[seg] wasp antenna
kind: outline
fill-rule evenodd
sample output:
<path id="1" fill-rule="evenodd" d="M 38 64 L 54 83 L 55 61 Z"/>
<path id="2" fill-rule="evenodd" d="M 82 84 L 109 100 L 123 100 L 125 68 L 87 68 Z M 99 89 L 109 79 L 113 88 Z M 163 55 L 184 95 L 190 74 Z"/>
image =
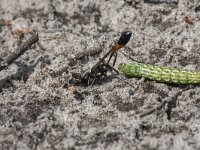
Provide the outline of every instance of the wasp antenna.
<path id="1" fill-rule="evenodd" d="M 132 33 L 133 32 L 128 31 L 124 31 L 126 32 L 123 32 L 118 42 L 119 45 L 125 46 L 129 41 L 131 37 Z"/>

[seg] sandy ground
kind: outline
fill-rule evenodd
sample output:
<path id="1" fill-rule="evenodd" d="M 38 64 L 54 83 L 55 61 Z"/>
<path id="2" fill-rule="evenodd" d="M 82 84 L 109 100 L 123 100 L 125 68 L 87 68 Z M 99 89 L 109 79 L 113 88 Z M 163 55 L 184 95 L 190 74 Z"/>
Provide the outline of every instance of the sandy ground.
<path id="1" fill-rule="evenodd" d="M 11 26 L 5 26 L 1 21 L 0 30 L 0 55 L 2 59 L 16 49 L 19 39 L 12 31 L 21 30 L 37 31 L 39 35 L 39 43 L 35 44 L 22 56 L 6 69 L 0 72 L 0 149 L 109 149 L 159 149 L 163 150 L 174 149 L 178 150 L 193 149 L 200 149 L 200 86 L 186 86 L 168 84 L 136 78 L 127 78 L 114 72 L 109 73 L 108 77 L 99 79 L 97 83 L 91 86 L 72 85 L 73 74 L 87 71 L 108 51 L 114 41 L 118 40 L 122 32 L 128 30 L 133 33 L 132 37 L 127 46 L 120 50 L 132 58 L 141 62 L 163 66 L 182 68 L 190 70 L 200 70 L 200 0 L 95 0 L 0 0 L 0 19 L 11 20 Z M 100 53 L 75 60 L 76 54 L 92 49 L 101 51 Z M 140 117 L 142 113 L 159 105 L 164 101 L 168 102 L 162 108 L 144 117 Z M 119 52 L 116 67 L 123 62 L 131 62 L 131 59 Z M 193 25 L 183 21 L 186 16 L 191 16 Z M 26 32 L 22 42 L 31 36 Z"/>

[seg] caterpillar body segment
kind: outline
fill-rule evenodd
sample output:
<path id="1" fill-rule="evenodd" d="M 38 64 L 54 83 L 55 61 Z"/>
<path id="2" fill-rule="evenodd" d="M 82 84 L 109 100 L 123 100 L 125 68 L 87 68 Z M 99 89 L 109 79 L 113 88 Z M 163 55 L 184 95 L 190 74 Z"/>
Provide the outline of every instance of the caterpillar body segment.
<path id="1" fill-rule="evenodd" d="M 200 82 L 200 71 L 191 71 L 174 68 L 166 67 L 161 67 L 154 65 L 150 65 L 142 63 L 140 63 L 134 62 L 136 63 L 132 63 L 126 64 L 124 63 L 120 64 L 118 69 L 121 70 L 119 71 L 125 75 L 135 77 L 144 77 L 144 78 L 152 80 L 166 83 L 181 84 L 199 84 Z"/>

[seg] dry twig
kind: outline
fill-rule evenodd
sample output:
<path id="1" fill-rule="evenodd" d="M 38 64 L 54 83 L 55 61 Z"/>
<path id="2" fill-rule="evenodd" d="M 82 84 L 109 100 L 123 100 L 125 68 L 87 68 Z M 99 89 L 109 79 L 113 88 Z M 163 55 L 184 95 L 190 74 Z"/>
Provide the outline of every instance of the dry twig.
<path id="1" fill-rule="evenodd" d="M 144 117 L 148 115 L 150 115 L 156 111 L 159 110 L 165 106 L 165 104 L 169 104 L 167 105 L 167 109 L 166 111 L 168 120 L 172 119 L 171 118 L 171 116 L 172 108 L 176 107 L 177 100 L 178 98 L 182 93 L 183 92 L 191 88 L 191 86 L 187 87 L 186 87 L 179 91 L 172 97 L 170 101 L 166 100 L 164 100 L 157 106 L 151 109 L 146 110 L 143 112 L 139 114 L 140 119 L 141 118 Z"/>
<path id="2" fill-rule="evenodd" d="M 163 100 L 159 105 L 151 109 L 147 110 L 140 114 L 139 115 L 140 118 L 144 117 L 153 113 L 158 110 L 159 110 L 165 106 L 165 105 L 168 101 L 167 100 Z"/>
<path id="3" fill-rule="evenodd" d="M 14 62 L 12 61 L 14 61 L 30 48 L 30 46 L 37 42 L 39 39 L 38 34 L 36 33 L 34 33 L 30 38 L 19 46 L 16 51 L 12 53 L 4 60 L 3 59 L 0 65 L 0 71 L 4 69 L 12 63 Z"/>
<path id="4" fill-rule="evenodd" d="M 100 47 L 94 47 L 86 50 L 82 52 L 80 52 L 76 54 L 74 59 L 78 60 L 82 59 L 87 56 L 91 56 L 101 52 L 102 50 L 103 49 L 99 46 Z"/>

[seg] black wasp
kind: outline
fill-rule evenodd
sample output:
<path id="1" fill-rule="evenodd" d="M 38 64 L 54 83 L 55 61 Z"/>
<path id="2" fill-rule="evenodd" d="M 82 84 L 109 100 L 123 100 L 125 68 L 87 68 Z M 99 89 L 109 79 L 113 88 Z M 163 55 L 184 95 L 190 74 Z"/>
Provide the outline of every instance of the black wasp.
<path id="1" fill-rule="evenodd" d="M 108 71 L 112 71 L 113 70 L 118 73 L 118 71 L 113 68 L 117 59 L 117 51 L 121 48 L 127 44 L 131 37 L 132 33 L 130 31 L 126 31 L 125 33 L 124 31 L 119 39 L 111 49 L 110 51 L 105 54 L 103 58 L 101 58 L 97 64 L 93 66 L 90 72 L 86 72 L 82 78 L 81 79 L 81 83 L 83 83 L 85 85 L 90 85 L 94 84 L 96 80 L 97 80 L 103 76 L 106 77 Z M 115 57 L 113 63 L 113 64 L 111 67 L 109 64 L 110 61 L 113 56 Z M 109 59 L 108 59 L 107 63 L 104 62 L 105 58 L 109 57 L 107 56 L 110 55 Z"/>

